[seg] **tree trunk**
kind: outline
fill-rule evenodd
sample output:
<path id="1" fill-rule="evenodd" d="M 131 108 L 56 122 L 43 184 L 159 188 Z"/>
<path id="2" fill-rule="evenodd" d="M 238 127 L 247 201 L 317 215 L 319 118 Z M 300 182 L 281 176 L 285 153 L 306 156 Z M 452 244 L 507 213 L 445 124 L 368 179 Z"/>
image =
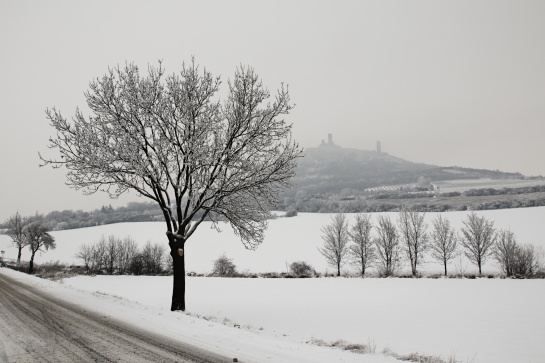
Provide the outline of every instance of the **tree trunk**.
<path id="1" fill-rule="evenodd" d="M 17 264 L 20 264 L 22 251 L 22 247 L 20 244 L 18 247 L 18 251 Z"/>
<path id="2" fill-rule="evenodd" d="M 447 262 L 448 261 L 444 260 L 444 274 L 446 278 L 447 275 Z"/>
<path id="3" fill-rule="evenodd" d="M 184 248 L 185 240 L 182 236 L 170 234 L 169 236 L 169 244 L 171 251 L 170 253 L 173 260 L 173 291 L 172 296 L 171 311 L 180 310 L 185 312 L 185 250 Z"/>
<path id="4" fill-rule="evenodd" d="M 340 269 L 340 263 L 338 263 L 337 266 L 338 267 L 337 274 L 338 278 L 341 274 Z"/>
<path id="5" fill-rule="evenodd" d="M 33 252 L 31 256 L 30 262 L 29 265 L 29 274 L 32 274 L 33 272 L 33 262 L 35 254 L 35 252 Z"/>

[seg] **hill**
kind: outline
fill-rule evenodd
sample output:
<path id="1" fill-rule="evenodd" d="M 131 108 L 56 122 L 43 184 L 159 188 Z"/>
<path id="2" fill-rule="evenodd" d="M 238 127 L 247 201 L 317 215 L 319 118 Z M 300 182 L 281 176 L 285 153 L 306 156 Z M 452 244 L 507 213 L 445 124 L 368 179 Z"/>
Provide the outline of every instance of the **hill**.
<path id="1" fill-rule="evenodd" d="M 419 184 L 426 187 L 429 182 L 436 181 L 478 179 L 525 179 L 521 173 L 509 173 L 489 170 L 454 167 L 444 167 L 412 162 L 386 153 L 344 148 L 334 145 L 326 144 L 316 148 L 309 148 L 305 150 L 305 156 L 299 160 L 294 187 L 290 192 L 294 196 L 299 190 L 304 190 L 310 194 L 339 194 L 348 189 L 352 192 L 362 192 L 369 189 L 378 187 L 411 184 Z M 422 184 L 423 179 L 427 181 Z"/>
<path id="2" fill-rule="evenodd" d="M 545 180 L 541 177 L 528 178 L 518 173 L 456 167 L 447 167 L 411 162 L 384 152 L 359 150 L 337 146 L 331 141 L 318 147 L 305 149 L 303 158 L 299 160 L 293 187 L 284 192 L 276 209 L 294 212 L 369 212 L 394 211 L 408 204 L 421 211 L 437 211 L 479 209 L 497 209 L 545 205 Z M 163 215 L 155 203 L 146 201 L 138 203 L 133 202 L 124 207 L 114 208 L 107 206 L 90 212 L 65 210 L 50 212 L 44 217 L 53 230 L 71 229 L 123 222 L 162 221 Z M 0 234 L 3 226 L 0 220 Z"/>
<path id="3" fill-rule="evenodd" d="M 541 177 L 530 178 L 518 173 L 511 173 L 482 169 L 476 169 L 453 166 L 446 167 L 413 162 L 379 151 L 368 151 L 341 147 L 334 144 L 331 140 L 327 143 L 323 143 L 318 147 L 306 149 L 299 162 L 293 187 L 285 192 L 280 209 L 311 212 L 360 211 L 377 211 L 394 210 L 405 204 L 410 204 L 422 210 L 442 210 L 489 209 L 543 205 L 545 201 L 545 190 L 535 190 L 531 187 L 545 185 L 545 180 Z M 436 197 L 446 197 L 451 198 L 446 204 Z M 522 200 L 518 200 L 512 196 L 526 194 Z M 482 197 L 470 200 L 469 197 Z M 462 197 L 454 201 L 453 197 Z"/>

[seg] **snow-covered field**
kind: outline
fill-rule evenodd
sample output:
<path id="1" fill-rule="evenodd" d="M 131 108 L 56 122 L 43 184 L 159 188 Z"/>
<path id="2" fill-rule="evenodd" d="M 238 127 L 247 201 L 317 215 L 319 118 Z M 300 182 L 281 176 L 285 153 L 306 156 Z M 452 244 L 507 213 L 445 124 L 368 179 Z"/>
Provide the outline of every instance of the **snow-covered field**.
<path id="1" fill-rule="evenodd" d="M 251 330 L 286 335 L 295 341 L 304 342 L 314 339 L 321 339 L 329 342 L 342 339 L 350 343 L 375 344 L 378 353 L 387 347 L 400 354 L 416 352 L 441 356 L 446 359 L 454 355 L 461 362 L 487 363 L 514 362 L 543 362 L 545 358 L 545 310 L 542 305 L 545 300 L 545 280 L 463 279 L 367 279 L 345 278 L 293 279 L 243 279 L 187 277 L 187 308 L 189 312 L 222 320 L 227 319 Z M 172 286 L 171 277 L 103 276 L 81 276 L 63 280 L 65 285 L 93 292 L 97 291 L 137 302 L 156 311 L 168 311 Z"/>
<path id="2" fill-rule="evenodd" d="M 363 279 L 351 278 L 289 279 L 231 279 L 187 277 L 187 306 L 190 313 L 213 317 L 220 321 L 226 318 L 261 335 L 273 334 L 293 342 L 304 342 L 314 338 L 328 341 L 343 339 L 351 343 L 375 344 L 378 352 L 387 347 L 400 354 L 415 352 L 449 357 L 455 355 L 461 362 L 545 362 L 545 308 L 545 280 L 478 279 L 474 280 L 444 279 Z M 224 252 L 233 259 L 239 270 L 256 272 L 285 271 L 288 263 L 301 260 L 309 262 L 320 272 L 331 271 L 317 249 L 321 242 L 320 228 L 330 221 L 331 214 L 300 214 L 296 217 L 271 220 L 264 243 L 255 251 L 247 251 L 226 224 L 219 235 L 204 224 L 186 245 L 187 271 L 208 272 L 214 259 Z M 91 277 L 81 276 L 64 280 L 64 285 L 92 292 L 99 292 L 122 298 L 121 302 L 135 301 L 153 313 L 168 315 L 172 277 L 103 276 Z M 163 223 L 131 223 L 55 232 L 58 249 L 36 257 L 38 262 L 55 261 L 76 262 L 73 257 L 80 244 L 97 241 L 101 235 L 131 236 L 141 244 L 149 240 L 166 243 Z M 497 229 L 511 229 L 521 243 L 532 243 L 537 246 L 545 246 L 545 207 L 476 212 L 494 221 Z M 442 213 L 459 229 L 468 212 Z M 16 252 L 5 235 L 0 237 L 0 248 L 6 251 L 6 257 L 15 258 Z M 430 261 L 421 269 L 428 273 L 441 271 L 440 264 Z M 497 266 L 490 260 L 484 265 L 484 272 L 498 272 Z M 430 223 L 437 213 L 428 213 L 427 219 Z M 396 219 L 397 213 L 385 213 Z M 319 355 L 321 361 L 333 361 Z M 475 272 L 475 267 L 470 267 L 467 272 Z"/>
<path id="3" fill-rule="evenodd" d="M 296 217 L 271 220 L 263 243 L 254 251 L 246 250 L 228 224 L 221 224 L 221 234 L 210 228 L 210 223 L 204 222 L 186 244 L 186 270 L 205 274 L 211 270 L 212 261 L 224 253 L 234 261 L 239 271 L 264 272 L 284 272 L 290 263 L 296 261 L 307 261 L 319 272 L 333 272 L 317 249 L 321 244 L 321 227 L 330 222 L 332 214 L 301 213 Z M 141 245 L 148 241 L 166 244 L 165 225 L 160 222 L 142 222 L 140 223 L 125 223 L 62 231 L 56 231 L 51 234 L 56 238 L 57 248 L 42 254 L 38 253 L 35 259 L 37 263 L 52 261 L 59 261 L 67 263 L 82 263 L 74 257 L 81 244 L 97 242 L 101 236 L 115 235 L 119 237 L 131 236 Z M 477 211 L 477 215 L 482 215 L 493 221 L 496 229 L 509 229 L 514 232 L 519 243 L 531 243 L 537 246 L 545 246 L 545 207 L 483 211 Z M 5 258 L 17 258 L 17 250 L 10 245 L 10 239 L 5 235 L 0 235 L 0 250 L 5 250 Z M 447 212 L 442 214 L 459 230 L 468 212 Z M 441 272 L 443 266 L 427 257 L 427 262 L 420 268 L 424 273 Z M 484 264 L 483 273 L 500 271 L 495 263 L 491 259 Z M 372 213 L 374 222 L 380 214 L 390 215 L 393 221 L 397 220 L 397 213 Z M 438 213 L 427 213 L 426 217 L 429 225 Z M 473 273 L 478 270 L 467 262 L 467 273 Z M 30 256 L 26 249 L 23 253 L 23 259 L 28 260 Z M 354 214 L 348 214 L 351 223 L 354 219 Z M 454 264 L 449 269 L 454 273 Z M 346 271 L 351 271 L 350 266 L 346 266 Z"/>
<path id="4" fill-rule="evenodd" d="M 103 293 L 86 291 L 4 268 L 0 268 L 0 273 L 44 291 L 64 300 L 69 301 L 88 310 L 99 313 L 105 317 L 130 323 L 144 329 L 230 357 L 236 358 L 240 361 L 251 363 L 279 362 L 294 363 L 336 362 L 357 363 L 396 363 L 396 359 L 377 354 L 360 355 L 351 352 L 308 344 L 298 341 L 292 337 L 271 331 L 237 328 L 212 321 L 199 318 L 180 312 L 171 313 L 161 309 L 122 298 L 117 295 L 107 295 Z M 115 279 L 102 281 L 104 287 L 112 287 Z M 146 282 L 141 288 L 149 288 Z M 8 326 L 1 329 L 17 328 Z"/>

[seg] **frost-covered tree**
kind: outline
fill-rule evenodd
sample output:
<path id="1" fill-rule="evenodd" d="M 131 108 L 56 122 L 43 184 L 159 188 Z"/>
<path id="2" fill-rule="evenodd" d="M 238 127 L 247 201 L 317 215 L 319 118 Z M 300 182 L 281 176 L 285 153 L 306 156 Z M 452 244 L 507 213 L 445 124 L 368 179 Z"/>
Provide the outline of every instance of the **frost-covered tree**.
<path id="1" fill-rule="evenodd" d="M 231 277 L 236 275 L 237 273 L 236 269 L 236 265 L 234 264 L 232 259 L 227 257 L 224 252 L 223 256 L 218 257 L 214 262 L 213 260 L 213 265 L 212 274 L 216 276 L 225 277 Z"/>
<path id="2" fill-rule="evenodd" d="M 350 247 L 350 254 L 352 258 L 352 263 L 360 270 L 362 277 L 365 275 L 366 269 L 376 260 L 376 248 L 373 242 L 371 233 L 373 226 L 370 214 L 356 214 L 355 223 L 351 228 L 349 234 L 353 243 Z"/>
<path id="3" fill-rule="evenodd" d="M 5 233 L 12 241 L 12 245 L 18 249 L 18 253 L 17 262 L 19 264 L 21 259 L 22 249 L 28 245 L 28 241 L 27 241 L 23 232 L 25 225 L 29 222 L 28 218 L 23 217 L 17 212 L 16 214 L 8 218 L 4 223 L 4 224 L 7 229 Z"/>
<path id="4" fill-rule="evenodd" d="M 304 261 L 298 261 L 294 262 L 289 265 L 289 269 L 294 275 L 299 277 L 304 276 L 308 277 L 313 276 L 315 275 L 315 271 L 312 266 L 307 263 Z"/>
<path id="5" fill-rule="evenodd" d="M 458 253 L 457 251 L 458 237 L 454 227 L 451 227 L 449 219 L 443 219 L 439 214 L 434 221 L 431 234 L 430 248 L 431 256 L 437 260 L 442 262 L 444 266 L 444 275 L 447 276 L 447 265 L 449 261 L 456 257 Z"/>
<path id="6" fill-rule="evenodd" d="M 23 229 L 23 233 L 27 241 L 31 253 L 31 257 L 29 265 L 29 273 L 33 273 L 33 264 L 35 255 L 38 251 L 45 252 L 50 249 L 56 249 L 55 239 L 49 233 L 50 229 L 44 221 L 43 216 L 37 214 L 36 216 L 29 218 L 29 221 Z"/>
<path id="7" fill-rule="evenodd" d="M 94 245 L 85 243 L 79 246 L 78 250 L 74 256 L 76 258 L 82 261 L 84 265 L 85 269 L 87 273 L 95 272 L 95 268 L 94 251 Z"/>
<path id="8" fill-rule="evenodd" d="M 171 310 L 185 310 L 185 244 L 204 220 L 209 219 L 215 227 L 219 221 L 228 221 L 245 246 L 254 249 L 262 242 L 269 210 L 275 205 L 280 191 L 290 185 L 295 172 L 296 159 L 301 156 L 301 150 L 291 137 L 291 126 L 282 119 L 292 108 L 287 88 L 282 85 L 272 99 L 269 91 L 264 87 L 253 69 L 245 67 L 237 68 L 233 79 L 227 82 L 226 97 L 222 102 L 217 95 L 222 81 L 205 69 L 201 71 L 193 60 L 189 65 L 184 64 L 180 73 L 166 76 L 161 63 L 156 67 L 149 67 L 147 76 L 141 76 L 137 65 L 130 64 L 110 70 L 101 78 L 92 81 L 85 95 L 91 114 L 88 118 L 78 108 L 70 122 L 54 108 L 45 112 L 56 135 L 50 138 L 50 148 L 61 155 L 49 157 L 40 156 L 44 164 L 67 169 L 67 185 L 89 194 L 104 190 L 114 199 L 130 189 L 160 205 L 166 225 L 166 232 L 173 262 L 174 279 Z"/>
<path id="9" fill-rule="evenodd" d="M 337 269 L 337 276 L 341 276 L 341 268 L 346 261 L 346 258 L 349 252 L 349 231 L 348 222 L 345 215 L 340 212 L 331 218 L 331 223 L 322 228 L 322 238 L 324 242 L 321 248 L 318 248 L 319 252 L 326 258 L 327 263 Z"/>
<path id="10" fill-rule="evenodd" d="M 543 274 L 544 270 L 543 260 L 544 258 L 544 252 L 542 248 L 537 248 L 531 244 L 525 244 L 523 245 L 517 245 L 515 256 L 515 260 L 513 270 L 513 274 L 527 276 L 532 276 L 537 273 Z"/>
<path id="11" fill-rule="evenodd" d="M 162 273 L 164 270 L 163 265 L 164 257 L 166 250 L 164 245 L 156 243 L 152 245 L 151 241 L 147 241 L 143 247 L 141 252 L 143 265 L 145 273 L 148 274 L 154 275 Z"/>
<path id="12" fill-rule="evenodd" d="M 499 265 L 502 270 L 508 277 L 514 274 L 515 265 L 517 260 L 517 254 L 519 247 L 517 244 L 516 239 L 514 233 L 509 230 L 500 230 L 497 235 L 496 242 L 492 251 L 493 256 Z"/>
<path id="13" fill-rule="evenodd" d="M 113 235 L 109 235 L 107 239 L 103 236 L 99 242 L 104 244 L 105 255 L 104 256 L 104 263 L 106 270 L 107 274 L 113 274 L 117 267 L 117 263 L 119 256 L 119 239 Z"/>
<path id="14" fill-rule="evenodd" d="M 399 236 L 395 225 L 391 220 L 389 216 L 378 216 L 378 223 L 376 227 L 376 234 L 375 243 L 377 250 L 378 259 L 381 265 L 379 269 L 380 275 L 385 277 L 394 275 L 399 268 L 401 263 L 401 253 L 399 243 Z"/>
<path id="15" fill-rule="evenodd" d="M 138 246 L 132 237 L 128 236 L 123 239 L 118 239 L 118 254 L 117 267 L 120 275 L 128 272 L 130 268 L 131 263 L 133 259 L 138 253 Z"/>
<path id="16" fill-rule="evenodd" d="M 425 216 L 425 213 L 420 213 L 405 207 L 399 212 L 398 221 L 400 236 L 403 242 L 404 249 L 411 266 L 412 277 L 417 277 L 417 266 L 422 263 L 424 253 L 429 249 L 429 238 L 427 232 L 427 225 L 424 220 Z"/>
<path id="17" fill-rule="evenodd" d="M 489 221 L 484 217 L 478 217 L 476 213 L 472 212 L 463 223 L 462 232 L 464 238 L 461 239 L 461 243 L 465 250 L 465 254 L 469 260 L 478 266 L 479 274 L 480 276 L 482 273 L 482 265 L 490 255 L 496 238 L 493 226 L 493 221 Z"/>

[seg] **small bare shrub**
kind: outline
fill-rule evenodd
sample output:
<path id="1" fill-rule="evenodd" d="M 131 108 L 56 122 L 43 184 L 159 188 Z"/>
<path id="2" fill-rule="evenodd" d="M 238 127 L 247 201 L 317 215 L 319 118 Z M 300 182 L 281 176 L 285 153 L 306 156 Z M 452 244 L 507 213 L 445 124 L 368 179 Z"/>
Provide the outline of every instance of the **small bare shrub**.
<path id="1" fill-rule="evenodd" d="M 315 275 L 315 270 L 310 265 L 303 261 L 298 261 L 291 264 L 290 265 L 290 270 L 293 275 L 300 277 L 310 277 Z"/>
<path id="2" fill-rule="evenodd" d="M 517 276 L 529 277 L 533 277 L 536 273 L 540 272 L 541 267 L 543 264 L 543 253 L 541 250 L 537 249 L 531 244 L 526 244 L 517 246 L 515 252 L 513 268 L 513 274 Z"/>
<path id="3" fill-rule="evenodd" d="M 213 262 L 213 266 L 212 275 L 222 277 L 231 277 L 236 276 L 237 273 L 235 264 L 233 263 L 232 259 L 229 258 L 224 254 Z"/>
<path id="4" fill-rule="evenodd" d="M 285 217 L 293 217 L 298 215 L 297 210 L 293 209 L 291 209 L 286 212 Z"/>

